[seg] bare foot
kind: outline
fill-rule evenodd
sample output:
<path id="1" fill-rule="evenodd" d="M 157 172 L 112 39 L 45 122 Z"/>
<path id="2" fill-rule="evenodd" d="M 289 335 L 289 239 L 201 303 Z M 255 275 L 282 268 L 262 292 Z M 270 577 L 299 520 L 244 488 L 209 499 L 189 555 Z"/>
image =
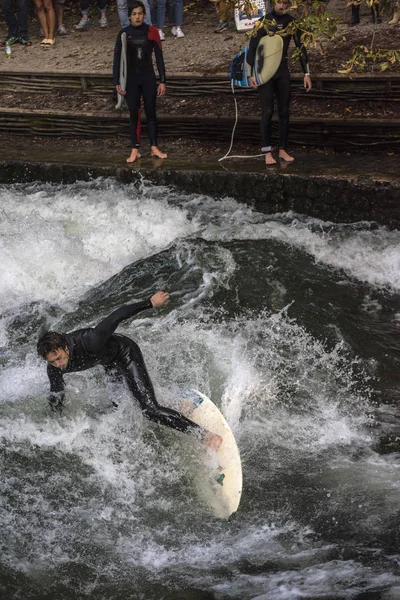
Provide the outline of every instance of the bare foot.
<path id="1" fill-rule="evenodd" d="M 140 154 L 138 149 L 137 148 L 133 148 L 130 157 L 126 159 L 127 164 L 128 163 L 132 163 L 134 162 L 141 157 L 141 154 Z"/>
<path id="2" fill-rule="evenodd" d="M 159 150 L 157 146 L 151 146 L 151 156 L 157 158 L 163 159 L 167 158 L 167 154 L 163 153 Z"/>
<path id="3" fill-rule="evenodd" d="M 218 450 L 222 443 L 223 439 L 220 435 L 211 433 L 212 432 L 208 432 L 205 436 L 202 441 L 206 446 L 212 450 L 217 451 L 219 451 Z"/>
<path id="4" fill-rule="evenodd" d="M 271 165 L 276 164 L 276 160 L 274 159 L 272 154 L 271 152 L 267 152 L 265 155 L 265 162 L 267 165 Z"/>
<path id="5" fill-rule="evenodd" d="M 285 150 L 279 150 L 279 158 L 287 162 L 292 162 L 295 160 L 294 157 L 290 156 Z"/>

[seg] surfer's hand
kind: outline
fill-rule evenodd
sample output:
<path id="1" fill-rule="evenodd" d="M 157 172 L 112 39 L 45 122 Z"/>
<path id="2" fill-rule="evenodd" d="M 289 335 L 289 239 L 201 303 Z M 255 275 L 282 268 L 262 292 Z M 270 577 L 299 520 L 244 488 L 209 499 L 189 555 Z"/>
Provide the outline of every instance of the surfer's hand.
<path id="1" fill-rule="evenodd" d="M 312 84 L 310 75 L 305 75 L 304 78 L 304 89 L 305 87 L 307 92 L 312 89 Z"/>
<path id="2" fill-rule="evenodd" d="M 116 87 L 117 93 L 122 96 L 126 96 L 126 91 L 122 90 L 121 86 L 118 84 Z"/>
<path id="3" fill-rule="evenodd" d="M 59 395 L 50 395 L 48 399 L 50 410 L 61 415 L 62 414 L 63 404 L 63 399 L 59 397 L 57 396 Z"/>
<path id="4" fill-rule="evenodd" d="M 166 94 L 166 85 L 164 83 L 160 83 L 158 86 L 157 94 L 158 96 L 162 96 Z"/>
<path id="5" fill-rule="evenodd" d="M 163 291 L 159 291 L 151 297 L 150 300 L 151 303 L 154 308 L 159 308 L 161 307 L 169 300 L 170 296 L 168 292 Z"/>
<path id="6" fill-rule="evenodd" d="M 206 446 L 212 450 L 217 451 L 221 445 L 223 440 L 221 436 L 208 431 L 204 437 L 203 437 L 202 441 Z"/>
<path id="7" fill-rule="evenodd" d="M 253 76 L 249 77 L 248 79 L 250 87 L 255 88 L 257 88 L 256 78 Z"/>

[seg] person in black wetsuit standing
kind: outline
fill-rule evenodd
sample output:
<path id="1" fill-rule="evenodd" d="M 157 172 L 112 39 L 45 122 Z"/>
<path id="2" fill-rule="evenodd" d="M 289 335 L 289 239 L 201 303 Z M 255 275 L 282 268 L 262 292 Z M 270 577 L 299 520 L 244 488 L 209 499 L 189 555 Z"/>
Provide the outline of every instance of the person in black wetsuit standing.
<path id="1" fill-rule="evenodd" d="M 249 79 L 251 87 L 258 88 L 262 112 L 261 127 L 262 151 L 265 155 L 265 161 L 267 165 L 277 163 L 272 154 L 272 119 L 274 107 L 274 96 L 277 100 L 279 120 L 279 158 L 290 163 L 295 159 L 287 153 L 286 149 L 289 121 L 289 110 L 291 91 L 291 82 L 288 64 L 288 49 L 291 38 L 293 36 L 296 46 L 300 51 L 300 61 L 304 76 L 304 86 L 308 92 L 312 86 L 308 64 L 307 52 L 301 41 L 301 32 L 298 28 L 293 33 L 289 33 L 288 28 L 295 19 L 286 12 L 290 6 L 290 2 L 286 0 L 282 1 L 277 0 L 273 11 L 266 15 L 263 25 L 258 28 L 255 34 L 251 37 L 247 56 L 247 61 L 253 72 L 257 47 L 260 40 L 263 36 L 275 33 L 283 37 L 283 48 L 281 62 L 274 76 L 267 82 L 257 87 L 256 78 L 252 75 Z M 266 20 L 272 23 L 266 25 Z"/>
<path id="2" fill-rule="evenodd" d="M 107 374 L 122 375 L 125 379 L 130 390 L 139 403 L 144 415 L 152 421 L 198 437 L 208 447 L 217 450 L 222 441 L 221 437 L 202 428 L 175 410 L 160 406 L 156 399 L 152 383 L 146 368 L 139 346 L 128 337 L 114 333 L 120 323 L 147 309 L 162 307 L 169 298 L 169 293 L 160 290 L 148 300 L 119 308 L 104 319 L 94 328 L 88 328 L 74 331 L 66 335 L 50 331 L 41 336 L 37 344 L 38 354 L 47 361 L 47 372 L 50 383 L 49 403 L 53 411 L 61 412 L 65 396 L 64 374 L 85 370 L 98 365 L 103 365 Z"/>
<path id="3" fill-rule="evenodd" d="M 156 100 L 157 96 L 163 96 L 166 92 L 166 85 L 165 68 L 160 37 L 157 28 L 144 23 L 145 9 L 143 2 L 136 0 L 132 4 L 130 16 L 131 24 L 119 32 L 116 42 L 114 52 L 113 72 L 114 84 L 119 95 L 125 96 L 130 113 L 130 132 L 132 144 L 132 151 L 126 162 L 131 163 L 140 158 L 137 136 L 138 112 L 140 108 L 141 99 L 143 95 L 144 106 L 147 122 L 147 129 L 150 140 L 151 150 L 151 156 L 157 158 L 164 159 L 168 156 L 159 150 L 157 143 L 157 131 Z M 122 47 L 121 37 L 124 32 L 127 37 L 127 82 L 126 91 L 123 91 L 120 85 L 120 66 Z M 158 87 L 153 66 L 153 51 L 155 56 L 160 80 Z"/>

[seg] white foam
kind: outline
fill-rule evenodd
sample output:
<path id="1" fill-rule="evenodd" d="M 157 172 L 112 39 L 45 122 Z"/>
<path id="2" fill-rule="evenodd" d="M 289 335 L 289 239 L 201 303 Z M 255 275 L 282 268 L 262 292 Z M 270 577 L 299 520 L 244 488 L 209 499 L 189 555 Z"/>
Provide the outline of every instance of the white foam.
<path id="1" fill-rule="evenodd" d="M 386 286 L 400 290 L 400 230 L 388 231 L 384 226 L 370 231 L 366 222 L 364 231 L 360 226 L 353 229 L 348 225 L 342 226 L 290 213 L 271 215 L 264 215 L 253 210 L 248 206 L 240 204 L 229 198 L 217 202 L 204 196 L 199 196 L 182 203 L 203 229 L 202 235 L 205 239 L 226 241 L 234 239 L 250 240 L 269 239 L 289 244 L 302 249 L 311 254 L 317 261 L 345 271 L 351 276 L 375 286 Z"/>
<path id="2" fill-rule="evenodd" d="M 194 227 L 187 219 L 185 211 L 168 205 L 166 201 L 161 199 L 154 200 L 141 195 L 133 186 L 124 187 L 115 185 L 113 181 L 102 181 L 100 185 L 79 185 L 62 187 L 38 184 L 34 186 L 0 189 L 0 200 L 2 207 L 2 219 L 0 223 L 0 247 L 2 255 L 0 274 L 2 285 L 0 292 L 0 307 L 4 308 L 34 300 L 59 301 L 63 298 L 69 298 L 114 274 L 127 264 L 165 248 L 177 237 L 190 234 Z"/>

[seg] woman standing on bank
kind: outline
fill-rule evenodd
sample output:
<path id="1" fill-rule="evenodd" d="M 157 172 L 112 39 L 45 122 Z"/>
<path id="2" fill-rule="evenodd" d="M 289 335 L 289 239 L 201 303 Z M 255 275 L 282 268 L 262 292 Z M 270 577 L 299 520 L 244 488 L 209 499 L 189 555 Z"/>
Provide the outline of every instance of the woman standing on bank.
<path id="1" fill-rule="evenodd" d="M 130 130 L 132 145 L 132 150 L 127 162 L 132 163 L 140 158 L 137 136 L 138 114 L 142 96 L 147 122 L 147 129 L 150 140 L 151 150 L 151 156 L 162 159 L 168 156 L 161 152 L 157 145 L 157 131 L 156 102 L 157 96 L 165 95 L 166 91 L 165 78 L 165 69 L 160 38 L 157 28 L 144 23 L 145 15 L 145 8 L 142 2 L 135 0 L 132 4 L 129 26 L 119 32 L 115 45 L 113 70 L 114 82 L 118 94 L 125 96 L 130 114 Z M 126 34 L 127 48 L 127 79 L 126 92 L 120 87 L 120 66 L 122 51 L 122 34 Z M 158 87 L 152 61 L 153 51 L 155 56 L 160 80 Z"/>

